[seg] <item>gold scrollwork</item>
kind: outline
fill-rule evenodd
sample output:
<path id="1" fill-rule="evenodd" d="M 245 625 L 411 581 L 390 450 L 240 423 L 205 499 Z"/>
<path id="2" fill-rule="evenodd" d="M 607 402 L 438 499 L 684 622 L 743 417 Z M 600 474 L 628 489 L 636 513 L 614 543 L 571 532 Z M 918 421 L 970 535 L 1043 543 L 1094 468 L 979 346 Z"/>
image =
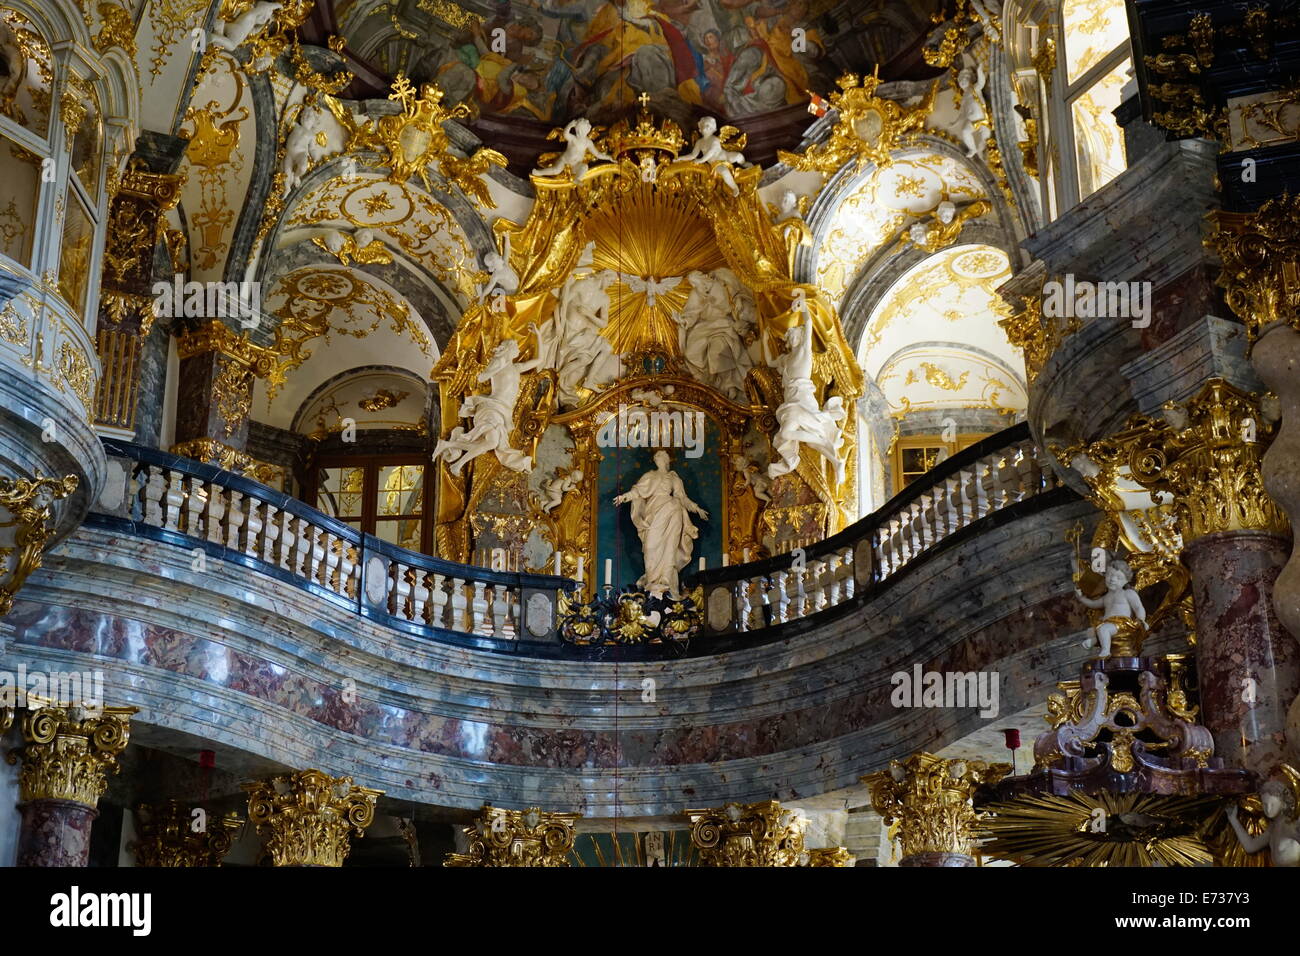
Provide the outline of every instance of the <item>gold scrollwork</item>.
<path id="1" fill-rule="evenodd" d="M 37 477 L 13 479 L 0 477 L 0 507 L 9 512 L 9 520 L 0 522 L 0 541 L 6 542 L 0 546 L 0 618 L 11 612 L 16 594 L 31 573 L 41 565 L 43 548 L 54 531 L 47 526 L 56 502 L 75 492 L 79 482 L 75 474 L 59 478 Z"/>
<path id="2" fill-rule="evenodd" d="M 804 835 L 809 820 L 797 811 L 785 808 L 776 800 L 749 804 L 729 803 L 719 808 L 687 810 L 686 814 L 691 823 L 691 841 L 699 853 L 699 865 L 706 867 L 796 867 L 805 862 Z"/>
<path id="3" fill-rule="evenodd" d="M 139 867 L 218 867 L 229 851 L 243 826 L 243 820 L 233 811 L 222 816 L 209 812 L 204 807 L 193 807 L 174 800 L 156 805 L 142 804 L 136 808 L 137 839 L 129 845 Z"/>
<path id="4" fill-rule="evenodd" d="M 30 695 L 22 724 L 24 746 L 10 751 L 6 758 L 11 765 L 22 759 L 19 781 L 20 800 L 68 800 L 94 809 L 107 787 L 107 774 L 119 772 L 117 758 L 128 745 L 130 733 L 129 719 L 138 708 L 80 705 L 58 706 Z"/>
<path id="5" fill-rule="evenodd" d="M 308 866 L 341 867 L 349 852 L 351 837 L 361 836 L 374 819 L 376 803 L 383 791 L 354 785 L 350 776 L 335 778 L 318 770 L 310 769 L 275 777 L 271 780 L 246 783 L 241 786 L 249 795 L 248 818 L 265 840 L 265 850 L 274 866 Z"/>
<path id="6" fill-rule="evenodd" d="M 447 854 L 444 867 L 534 867 L 553 868 L 571 866 L 569 855 L 576 839 L 575 822 L 581 818 L 581 814 L 544 811 L 536 807 L 521 811 L 504 809 L 484 804 L 474 826 L 463 828 L 469 844 L 466 854 Z"/>

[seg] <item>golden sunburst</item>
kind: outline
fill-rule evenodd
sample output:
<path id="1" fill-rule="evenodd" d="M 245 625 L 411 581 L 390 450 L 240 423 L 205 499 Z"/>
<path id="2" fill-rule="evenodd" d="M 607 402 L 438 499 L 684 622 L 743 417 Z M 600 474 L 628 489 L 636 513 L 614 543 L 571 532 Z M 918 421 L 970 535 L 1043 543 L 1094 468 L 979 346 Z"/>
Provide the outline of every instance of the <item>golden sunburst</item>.
<path id="1" fill-rule="evenodd" d="M 984 826 L 994 838 L 980 848 L 983 855 L 1027 866 L 1141 867 L 1209 865 L 1214 858 L 1206 842 L 1206 825 L 1219 802 L 1217 798 L 1132 794 L 1027 795 L 985 808 L 994 816 Z"/>

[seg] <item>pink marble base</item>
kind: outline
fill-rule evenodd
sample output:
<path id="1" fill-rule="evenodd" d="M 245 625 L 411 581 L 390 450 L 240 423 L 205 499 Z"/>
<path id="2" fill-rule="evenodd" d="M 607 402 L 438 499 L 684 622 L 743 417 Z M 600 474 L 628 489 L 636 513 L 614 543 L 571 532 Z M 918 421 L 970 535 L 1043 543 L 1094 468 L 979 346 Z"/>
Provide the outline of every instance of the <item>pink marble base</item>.
<path id="1" fill-rule="evenodd" d="M 963 854 L 947 852 L 926 852 L 903 857 L 899 862 L 899 867 L 973 867 L 975 863 L 974 859 L 970 856 Z"/>
<path id="2" fill-rule="evenodd" d="M 96 810 L 74 801 L 48 799 L 31 801 L 20 805 L 22 815 L 16 865 L 22 867 L 85 867 L 89 859 L 91 827 L 98 814 Z"/>
<path id="3" fill-rule="evenodd" d="M 1191 543 L 1186 550 L 1196 610 L 1197 654 L 1202 722 L 1213 734 L 1217 753 L 1228 766 L 1241 766 L 1267 777 L 1285 757 L 1287 709 L 1300 690 L 1300 644 L 1280 625 L 1272 600 L 1274 583 L 1288 555 L 1288 541 L 1277 536 L 1255 532 L 1231 532 L 1206 536 Z"/>

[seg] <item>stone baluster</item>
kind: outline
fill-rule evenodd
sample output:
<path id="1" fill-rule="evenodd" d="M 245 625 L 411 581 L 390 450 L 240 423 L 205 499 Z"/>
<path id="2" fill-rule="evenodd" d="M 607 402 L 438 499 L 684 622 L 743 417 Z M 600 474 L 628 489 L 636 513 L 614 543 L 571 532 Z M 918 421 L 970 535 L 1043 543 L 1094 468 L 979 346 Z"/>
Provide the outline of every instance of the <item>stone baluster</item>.
<path id="1" fill-rule="evenodd" d="M 185 479 L 180 473 L 168 471 L 166 476 L 167 482 L 167 488 L 163 503 L 163 515 L 161 525 L 164 529 L 172 531 L 180 531 L 179 522 L 181 518 L 185 495 L 183 486 Z"/>
<path id="2" fill-rule="evenodd" d="M 430 615 L 428 623 L 434 627 L 445 628 L 450 599 L 443 587 L 448 578 L 440 574 L 433 575 L 432 596 L 428 606 Z"/>
<path id="3" fill-rule="evenodd" d="M 467 620 L 468 602 L 466 594 L 466 580 L 459 577 L 453 577 L 451 604 L 452 619 L 451 630 L 466 632 L 470 631 Z"/>
<path id="4" fill-rule="evenodd" d="M 164 470 L 156 466 L 144 465 L 142 467 L 147 477 L 143 490 L 143 519 L 146 524 L 155 527 L 161 527 L 165 525 L 163 500 L 166 492 L 167 478 Z"/>
<path id="5" fill-rule="evenodd" d="M 224 546 L 234 551 L 243 552 L 245 547 L 243 537 L 246 533 L 248 524 L 247 505 L 245 497 L 241 491 L 230 489 L 225 514 L 225 535 Z"/>
<path id="6" fill-rule="evenodd" d="M 185 481 L 186 495 L 181 522 L 181 529 L 186 535 L 197 538 L 206 537 L 203 519 L 209 503 L 209 492 L 206 482 L 194 476 L 189 476 Z"/>
<path id="7" fill-rule="evenodd" d="M 471 605 L 472 617 L 472 633 L 490 636 L 491 632 L 491 626 L 488 620 L 489 605 L 485 595 L 486 583 L 475 579 L 473 583 L 473 597 Z"/>
<path id="8" fill-rule="evenodd" d="M 790 599 L 787 589 L 788 572 L 784 571 L 775 571 L 772 576 L 773 582 L 773 591 L 775 599 L 772 604 L 773 610 L 773 623 L 782 623 L 790 619 Z"/>

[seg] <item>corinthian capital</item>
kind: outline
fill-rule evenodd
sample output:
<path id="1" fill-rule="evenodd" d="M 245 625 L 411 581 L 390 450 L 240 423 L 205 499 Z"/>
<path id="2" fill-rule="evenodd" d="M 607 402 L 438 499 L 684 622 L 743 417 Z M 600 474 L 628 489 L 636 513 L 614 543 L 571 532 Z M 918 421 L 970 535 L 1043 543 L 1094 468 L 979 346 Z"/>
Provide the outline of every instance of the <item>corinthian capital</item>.
<path id="1" fill-rule="evenodd" d="M 804 833 L 809 821 L 799 811 L 784 808 L 777 800 L 751 804 L 729 803 L 720 808 L 686 811 L 692 825 L 691 840 L 699 851 L 700 865 L 718 867 L 798 867 L 805 856 Z"/>
<path id="2" fill-rule="evenodd" d="M 318 770 L 310 769 L 242 785 L 249 796 L 248 818 L 265 840 L 265 846 L 274 866 L 341 866 L 350 851 L 350 838 L 361 835 L 374 819 L 376 801 L 383 791 L 353 785 L 352 777 L 334 778 Z"/>
<path id="3" fill-rule="evenodd" d="M 566 867 L 570 865 L 568 855 L 576 839 L 575 824 L 581 814 L 557 812 L 546 812 L 534 807 L 522 811 L 505 809 L 484 805 L 474 825 L 464 829 L 469 841 L 468 853 L 449 854 L 443 865 L 453 867 Z"/>
<path id="4" fill-rule="evenodd" d="M 873 807 L 888 824 L 899 823 L 903 858 L 929 854 L 954 854 L 970 857 L 981 818 L 972 805 L 977 788 L 996 783 L 1011 771 L 1010 765 L 944 758 L 922 751 L 902 761 L 891 761 L 888 769 L 865 776 L 861 781 L 870 787 Z"/>
<path id="5" fill-rule="evenodd" d="M 22 759 L 20 775 L 20 800 L 24 802 L 48 799 L 73 801 L 94 809 L 106 789 L 108 774 L 118 772 L 117 758 L 127 746 L 130 734 L 129 717 L 138 711 L 133 707 L 118 707 L 44 706 L 29 696 L 29 709 L 23 714 L 22 729 L 25 745 L 10 752 L 5 759 L 12 764 Z"/>

